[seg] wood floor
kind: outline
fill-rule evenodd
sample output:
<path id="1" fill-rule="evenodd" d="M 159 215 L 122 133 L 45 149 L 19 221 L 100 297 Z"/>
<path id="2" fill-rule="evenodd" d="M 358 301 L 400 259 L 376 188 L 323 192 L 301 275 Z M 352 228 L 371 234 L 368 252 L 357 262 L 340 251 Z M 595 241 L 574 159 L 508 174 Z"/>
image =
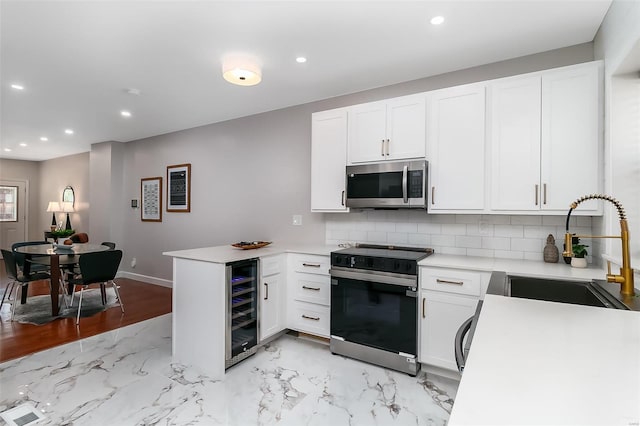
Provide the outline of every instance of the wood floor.
<path id="1" fill-rule="evenodd" d="M 124 315 L 117 306 L 90 317 L 81 318 L 80 323 L 77 327 L 74 318 L 67 318 L 57 319 L 47 324 L 38 326 L 10 321 L 10 305 L 4 304 L 0 309 L 0 363 L 5 361 L 74 341 L 145 320 L 171 312 L 172 300 L 172 289 L 129 279 L 120 278 L 116 280 L 125 308 Z M 49 293 L 48 281 L 41 281 L 30 284 L 29 289 L 29 296 Z M 4 271 L 4 264 L 0 269 L 0 298 L 6 286 L 9 282 Z"/>

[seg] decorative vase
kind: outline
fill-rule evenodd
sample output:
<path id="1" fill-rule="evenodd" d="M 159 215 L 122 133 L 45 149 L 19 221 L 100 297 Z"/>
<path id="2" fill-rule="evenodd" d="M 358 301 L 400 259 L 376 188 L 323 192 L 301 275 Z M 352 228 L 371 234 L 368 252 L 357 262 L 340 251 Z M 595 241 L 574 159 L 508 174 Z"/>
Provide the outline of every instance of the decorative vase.
<path id="1" fill-rule="evenodd" d="M 577 268 L 586 268 L 587 266 L 587 259 L 585 258 L 581 258 L 573 257 L 571 260 L 571 266 Z"/>
<path id="2" fill-rule="evenodd" d="M 555 244 L 555 240 L 552 234 L 549 234 L 547 238 L 547 243 L 543 250 L 543 254 L 544 262 L 551 263 L 557 263 L 559 259 L 559 252 Z"/>

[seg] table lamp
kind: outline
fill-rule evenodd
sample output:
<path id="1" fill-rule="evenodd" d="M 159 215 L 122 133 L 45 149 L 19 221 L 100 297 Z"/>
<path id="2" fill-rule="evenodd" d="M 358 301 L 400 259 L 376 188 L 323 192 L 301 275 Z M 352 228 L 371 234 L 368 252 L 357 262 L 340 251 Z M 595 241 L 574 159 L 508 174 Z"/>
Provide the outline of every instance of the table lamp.
<path id="1" fill-rule="evenodd" d="M 71 226 L 69 213 L 75 211 L 72 203 L 68 202 L 63 202 L 62 205 L 62 211 L 66 213 L 66 224 L 65 229 L 67 230 L 71 230 L 72 228 Z"/>
<path id="2" fill-rule="evenodd" d="M 56 212 L 60 212 L 62 210 L 58 202 L 57 202 L 52 201 L 48 203 L 47 212 L 52 212 L 52 216 L 51 231 L 55 230 L 57 226 L 56 219 Z"/>

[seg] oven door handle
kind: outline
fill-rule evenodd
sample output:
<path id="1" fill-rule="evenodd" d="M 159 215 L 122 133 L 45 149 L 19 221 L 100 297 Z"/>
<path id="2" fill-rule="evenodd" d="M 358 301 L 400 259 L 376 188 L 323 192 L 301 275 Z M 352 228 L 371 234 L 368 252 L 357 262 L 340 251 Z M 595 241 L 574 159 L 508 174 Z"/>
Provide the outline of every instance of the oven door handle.
<path id="1" fill-rule="evenodd" d="M 455 344 L 454 348 L 456 364 L 460 373 L 462 373 L 464 369 L 466 360 L 464 354 L 464 339 L 471 327 L 472 322 L 475 317 L 471 317 L 465 321 L 458 330 L 455 337 Z"/>
<path id="2" fill-rule="evenodd" d="M 386 284 L 409 287 L 417 287 L 417 277 L 413 276 L 405 277 L 401 277 L 386 275 L 374 272 L 360 272 L 336 269 L 331 267 L 330 272 L 331 278 L 343 278 L 369 282 Z"/>

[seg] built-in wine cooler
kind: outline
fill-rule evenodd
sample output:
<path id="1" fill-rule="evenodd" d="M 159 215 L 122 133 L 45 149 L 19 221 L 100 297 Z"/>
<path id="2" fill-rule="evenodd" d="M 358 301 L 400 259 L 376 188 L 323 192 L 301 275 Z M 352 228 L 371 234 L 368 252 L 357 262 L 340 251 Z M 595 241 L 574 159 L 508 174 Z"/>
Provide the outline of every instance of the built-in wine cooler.
<path id="1" fill-rule="evenodd" d="M 225 369 L 257 352 L 258 326 L 258 259 L 252 259 L 226 264 L 227 292 L 226 350 Z"/>

